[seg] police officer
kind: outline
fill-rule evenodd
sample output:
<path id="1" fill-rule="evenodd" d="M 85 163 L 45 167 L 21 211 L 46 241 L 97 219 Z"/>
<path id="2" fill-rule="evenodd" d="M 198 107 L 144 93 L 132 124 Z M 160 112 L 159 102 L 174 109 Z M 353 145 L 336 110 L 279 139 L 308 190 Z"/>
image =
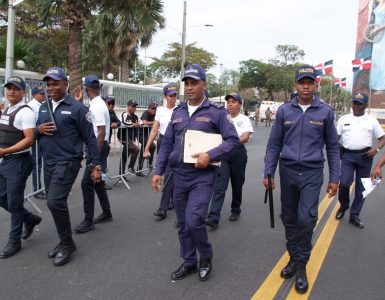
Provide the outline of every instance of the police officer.
<path id="1" fill-rule="evenodd" d="M 215 230 L 218 226 L 220 215 L 229 181 L 231 179 L 232 192 L 231 213 L 229 221 L 238 221 L 241 212 L 242 194 L 242 189 L 245 179 L 245 173 L 247 161 L 247 152 L 245 146 L 253 130 L 250 120 L 246 115 L 239 113 L 242 106 L 242 97 L 237 93 L 231 93 L 225 97 L 227 104 L 227 109 L 231 115 L 231 119 L 237 131 L 240 143 L 231 153 L 227 159 L 222 160 L 219 170 L 219 176 L 216 182 L 213 196 L 211 201 L 210 210 L 205 224 Z"/>
<path id="2" fill-rule="evenodd" d="M 207 85 L 205 71 L 199 64 L 193 64 L 187 67 L 183 79 L 185 86 L 185 90 L 188 100 L 175 109 L 162 141 L 152 181 L 152 189 L 158 192 L 162 179 L 161 175 L 165 172 L 168 161 L 174 173 L 174 186 L 173 197 L 179 229 L 180 252 L 184 262 L 171 276 L 171 280 L 180 280 L 193 273 L 198 271 L 196 251 L 200 253 L 199 274 L 199 279 L 203 281 L 208 280 L 212 267 L 212 248 L 208 240 L 207 232 L 204 219 L 207 213 L 209 202 L 212 196 L 215 170 L 210 166 L 210 162 L 223 159 L 235 147 L 239 144 L 239 138 L 227 112 L 222 106 L 210 103 L 204 95 L 204 91 Z M 198 153 L 192 156 L 198 160 L 195 164 L 190 164 L 180 161 L 181 145 L 183 136 L 186 129 L 191 129 L 211 133 L 220 133 L 223 138 L 223 143 L 210 151 Z"/>
<path id="3" fill-rule="evenodd" d="M 41 182 L 41 174 L 42 160 L 41 153 L 37 151 L 38 143 L 34 143 L 32 146 L 32 152 L 33 166 L 32 177 L 33 193 L 42 189 Z M 33 111 L 35 115 L 35 119 L 37 122 L 39 110 L 41 105 L 45 100 L 46 96 L 45 97 L 45 92 L 43 86 L 39 85 L 32 88 L 31 92 L 33 99 L 27 104 Z M 44 190 L 43 190 L 33 196 L 36 198 L 41 199 L 46 199 L 46 194 Z"/>
<path id="4" fill-rule="evenodd" d="M 44 161 L 44 178 L 47 195 L 47 204 L 53 217 L 60 240 L 60 242 L 53 250 L 48 253 L 48 257 L 53 259 L 54 266 L 60 266 L 69 262 L 72 254 L 77 249 L 73 240 L 67 201 L 68 196 L 79 171 L 83 157 L 83 142 L 87 145 L 89 160 L 92 164 L 88 167 L 92 170 L 91 177 L 95 183 L 100 182 L 101 176 L 98 145 L 93 129 L 91 115 L 85 106 L 67 94 L 68 80 L 64 70 L 58 67 L 51 67 L 43 78 L 47 85 L 47 91 L 50 98 L 41 106 L 35 134 L 39 140 L 39 145 Z"/>
<path id="5" fill-rule="evenodd" d="M 164 98 L 166 102 L 166 106 L 159 106 L 156 112 L 154 123 L 147 142 L 144 152 L 144 157 L 150 157 L 150 148 L 158 134 L 159 130 L 159 136 L 157 140 L 157 153 L 159 153 L 160 146 L 167 127 L 170 121 L 172 113 L 175 107 L 177 98 L 177 87 L 175 83 L 169 83 L 163 87 Z M 173 207 L 172 199 L 173 183 L 173 173 L 171 172 L 171 168 L 167 165 L 164 175 L 165 180 L 161 199 L 159 209 L 154 212 L 155 216 L 162 220 L 167 217 L 167 210 Z"/>
<path id="6" fill-rule="evenodd" d="M 350 192 L 350 188 L 355 176 L 355 197 L 350 209 L 350 217 L 349 222 L 358 228 L 364 228 L 364 223 L 360 220 L 359 215 L 365 200 L 362 195 L 364 188 L 361 179 L 369 177 L 374 157 L 385 144 L 385 133 L 378 121 L 373 117 L 364 113 L 368 103 L 368 96 L 365 94 L 355 94 L 352 99 L 352 109 L 353 113 L 344 115 L 338 120 L 337 127 L 337 132 L 340 140 L 341 148 L 341 175 L 338 198 L 341 205 L 336 214 L 336 219 L 339 220 L 343 218 L 345 211 L 349 209 L 350 200 L 349 196 Z M 373 136 L 378 139 L 378 143 L 376 147 L 372 147 Z"/>
<path id="7" fill-rule="evenodd" d="M 0 119 L 0 158 L 2 158 L 0 165 L 0 206 L 6 210 L 11 214 L 11 229 L 8 242 L 4 249 L 0 253 L 0 258 L 4 259 L 14 255 L 21 249 L 21 238 L 26 239 L 33 233 L 33 228 L 41 222 L 41 218 L 29 212 L 24 206 L 24 192 L 27 179 L 31 172 L 33 167 L 32 158 L 29 151 L 29 147 L 34 143 L 34 139 L 35 117 L 33 111 L 26 105 L 24 100 L 26 85 L 22 78 L 15 76 L 9 78 L 4 86 L 6 89 L 6 97 L 10 104 L 3 112 Z M 25 224 L 25 230 L 22 235 L 23 223 Z"/>
<path id="8" fill-rule="evenodd" d="M 308 284 L 306 272 L 306 265 L 309 259 L 312 247 L 311 243 L 313 231 L 317 220 L 319 195 L 323 180 L 323 167 L 324 163 L 323 150 L 325 144 L 329 168 L 329 182 L 327 188 L 328 196 L 333 197 L 337 191 L 340 173 L 339 150 L 337 133 L 334 123 L 334 113 L 331 107 L 314 95 L 317 89 L 316 76 L 316 71 L 312 66 L 304 65 L 297 69 L 295 75 L 295 87 L 298 93 L 289 103 L 285 103 L 278 109 L 267 147 L 263 183 L 268 189 L 268 174 L 272 175 L 272 185 L 274 189 L 274 174 L 279 160 L 280 165 L 279 170 L 280 174 L 282 217 L 287 242 L 286 247 L 291 259 L 281 272 L 281 277 L 288 278 L 296 275 L 295 287 L 298 293 L 305 293 L 308 288 Z"/>
<path id="9" fill-rule="evenodd" d="M 84 220 L 77 226 L 73 229 L 77 233 L 84 233 L 94 229 L 94 224 L 112 221 L 112 217 L 109 200 L 106 190 L 104 179 L 94 185 L 94 183 L 91 178 L 92 164 L 90 157 L 87 156 L 87 166 L 86 166 L 81 184 L 83 196 L 83 204 L 85 216 Z M 110 152 L 110 148 L 108 140 L 110 128 L 110 119 L 108 109 L 104 101 L 99 94 L 102 86 L 97 75 L 88 75 L 85 79 L 86 94 L 90 100 L 90 112 L 92 115 L 92 121 L 94 133 L 96 137 L 100 154 L 99 160 L 101 166 L 100 171 L 105 174 L 107 173 L 107 158 Z M 94 221 L 95 191 L 97 195 L 102 209 L 102 213 Z"/>

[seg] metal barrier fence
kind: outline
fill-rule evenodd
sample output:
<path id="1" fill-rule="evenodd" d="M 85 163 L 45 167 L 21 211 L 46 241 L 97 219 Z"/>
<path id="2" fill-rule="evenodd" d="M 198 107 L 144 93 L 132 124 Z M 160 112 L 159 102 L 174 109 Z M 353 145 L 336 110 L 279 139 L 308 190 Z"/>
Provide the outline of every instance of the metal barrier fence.
<path id="1" fill-rule="evenodd" d="M 163 92 L 162 88 L 149 86 L 126 83 L 104 80 L 99 80 L 103 85 L 101 94 L 104 96 L 111 95 L 115 97 L 117 106 L 126 106 L 128 100 L 135 100 L 138 104 L 139 107 L 147 107 L 151 102 L 159 103 L 163 98 Z M 27 71 L 15 70 L 13 75 L 19 76 L 25 79 L 27 85 L 26 102 L 30 101 L 32 99 L 31 90 L 35 85 L 43 84 L 42 79 L 45 75 L 39 73 Z M 6 102 L 5 96 L 4 81 L 5 68 L 0 68 L 0 101 Z M 89 102 L 84 92 L 85 98 L 85 105 Z"/>
<path id="2" fill-rule="evenodd" d="M 137 127 L 123 125 L 118 129 L 111 130 L 110 148 L 110 153 L 107 160 L 107 167 L 106 171 L 103 175 L 103 180 L 105 181 L 107 188 L 111 188 L 117 184 L 122 183 L 130 190 L 129 179 L 130 176 L 141 176 L 147 178 L 151 173 L 153 169 L 153 161 L 156 151 L 156 146 L 154 142 L 150 149 L 151 159 L 144 159 L 143 152 L 145 147 L 152 127 L 147 125 L 141 125 Z M 33 206 L 35 210 L 41 213 L 40 209 L 33 199 L 45 191 L 44 178 L 44 162 L 39 151 L 38 141 L 31 148 L 31 154 L 34 160 L 34 169 L 28 180 L 25 195 L 25 201 L 27 201 Z"/>

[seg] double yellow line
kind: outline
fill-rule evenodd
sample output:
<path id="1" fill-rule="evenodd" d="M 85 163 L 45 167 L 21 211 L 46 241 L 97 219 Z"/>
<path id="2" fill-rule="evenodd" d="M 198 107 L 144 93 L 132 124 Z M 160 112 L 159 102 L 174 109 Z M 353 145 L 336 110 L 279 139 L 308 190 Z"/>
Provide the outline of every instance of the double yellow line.
<path id="1" fill-rule="evenodd" d="M 318 227 L 319 222 L 322 218 L 330 205 L 334 206 L 332 211 L 328 218 L 328 219 L 312 250 L 311 258 L 307 265 L 307 273 L 309 285 L 309 290 L 304 294 L 298 294 L 295 290 L 294 285 L 291 289 L 286 299 L 307 299 L 315 282 L 330 245 L 339 223 L 334 217 L 338 209 L 337 205 L 334 202 L 334 198 L 328 198 L 326 195 L 318 206 L 318 219 L 316 227 Z M 286 265 L 289 260 L 289 256 L 287 250 L 274 267 L 270 273 L 251 299 L 254 300 L 270 300 L 274 299 L 285 280 L 280 277 L 280 272 Z"/>

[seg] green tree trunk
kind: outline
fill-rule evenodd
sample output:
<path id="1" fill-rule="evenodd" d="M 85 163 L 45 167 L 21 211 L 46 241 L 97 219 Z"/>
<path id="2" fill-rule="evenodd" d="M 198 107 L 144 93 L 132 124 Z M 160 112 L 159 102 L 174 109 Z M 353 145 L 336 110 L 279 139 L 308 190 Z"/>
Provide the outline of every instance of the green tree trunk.
<path id="1" fill-rule="evenodd" d="M 69 24 L 69 64 L 70 68 L 69 77 L 69 90 L 71 95 L 73 95 L 76 87 L 82 85 L 82 48 L 82 27 L 77 24 Z"/>

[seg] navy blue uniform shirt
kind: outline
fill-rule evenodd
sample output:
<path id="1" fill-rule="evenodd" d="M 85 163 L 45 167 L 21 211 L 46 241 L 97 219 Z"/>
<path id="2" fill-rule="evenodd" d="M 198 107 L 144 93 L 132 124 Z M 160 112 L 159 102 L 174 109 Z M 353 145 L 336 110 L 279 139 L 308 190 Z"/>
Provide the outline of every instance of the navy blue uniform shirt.
<path id="1" fill-rule="evenodd" d="M 51 121 L 47 105 L 48 101 L 44 102 L 40 107 L 35 136 L 39 141 L 39 148 L 46 164 L 54 164 L 61 161 L 74 161 L 83 159 L 83 143 L 87 144 L 88 152 L 91 163 L 95 165 L 99 164 L 99 152 L 96 138 L 93 129 L 92 120 L 88 108 L 68 95 L 67 95 L 62 102 L 58 105 L 53 114 L 55 119 L 57 129 L 52 136 L 38 134 L 38 126 Z"/>
<path id="2" fill-rule="evenodd" d="M 264 175 L 266 177 L 269 172 L 273 177 L 279 160 L 281 165 L 299 172 L 309 170 L 323 168 L 325 160 L 323 150 L 325 144 L 329 168 L 329 183 L 338 183 L 340 176 L 340 162 L 338 138 L 334 122 L 334 113 L 332 109 L 328 104 L 324 103 L 318 98 L 314 97 L 310 107 L 304 112 L 298 104 L 298 98 L 294 97 L 290 103 L 283 104 L 277 111 L 275 120 L 267 146 Z"/>
<path id="3" fill-rule="evenodd" d="M 191 116 L 189 116 L 187 102 L 183 103 L 174 109 L 170 122 L 163 137 L 162 144 L 159 151 L 154 174 L 161 176 L 164 172 L 168 161 L 173 171 L 182 174 L 186 172 L 199 172 L 203 170 L 195 168 L 193 164 L 186 164 L 181 162 L 182 140 L 186 129 L 197 130 L 209 133 L 216 133 L 222 135 L 223 141 L 221 145 L 207 152 L 211 161 L 219 161 L 225 158 L 232 149 L 239 145 L 239 139 L 236 130 L 226 109 L 221 105 L 209 102 L 206 98 Z"/>

